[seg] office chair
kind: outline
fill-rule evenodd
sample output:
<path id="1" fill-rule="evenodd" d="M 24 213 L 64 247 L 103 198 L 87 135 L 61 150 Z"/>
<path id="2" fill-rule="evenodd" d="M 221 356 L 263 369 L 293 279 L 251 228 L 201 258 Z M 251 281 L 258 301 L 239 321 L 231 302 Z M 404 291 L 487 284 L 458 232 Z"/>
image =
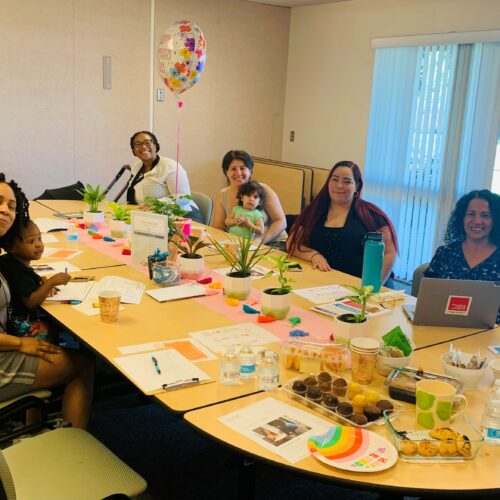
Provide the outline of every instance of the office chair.
<path id="1" fill-rule="evenodd" d="M 418 293 L 420 285 L 420 282 L 423 276 L 425 271 L 429 268 L 429 263 L 425 263 L 423 264 L 422 264 L 416 268 L 413 274 L 412 282 L 411 295 L 415 297 L 418 297 Z"/>
<path id="2" fill-rule="evenodd" d="M 203 219 L 203 223 L 206 225 L 210 225 L 213 207 L 213 202 L 211 198 L 207 195 L 203 193 L 199 192 L 194 192 L 194 190 L 191 194 L 193 200 L 198 206 Z"/>
<path id="3" fill-rule="evenodd" d="M 129 467 L 94 437 L 84 430 L 70 427 L 61 427 L 35 436 L 21 439 L 15 444 L 0 451 L 0 485 L 7 500 L 58 499 L 64 500 L 68 499 L 77 500 L 100 499 L 116 494 L 123 494 L 133 498 L 145 490 L 147 485 L 144 479 Z M 0 421 L 4 418 L 7 407 L 0 411 Z M 14 405 L 23 404 L 27 401 L 19 400 Z"/>
<path id="4" fill-rule="evenodd" d="M 77 181 L 77 182 L 71 185 L 58 188 L 51 189 L 47 189 L 39 196 L 34 199 L 36 200 L 82 200 L 83 196 L 77 191 L 85 188 L 81 181 Z"/>
<path id="5" fill-rule="evenodd" d="M 131 174 L 131 169 L 130 165 L 123 165 L 108 186 L 104 189 L 104 193 L 106 194 L 110 191 L 117 181 L 121 178 L 125 171 L 127 171 Z M 113 200 L 115 202 L 117 202 L 126 190 L 128 186 L 128 182 L 130 178 L 129 178 L 125 184 L 120 190 Z"/>

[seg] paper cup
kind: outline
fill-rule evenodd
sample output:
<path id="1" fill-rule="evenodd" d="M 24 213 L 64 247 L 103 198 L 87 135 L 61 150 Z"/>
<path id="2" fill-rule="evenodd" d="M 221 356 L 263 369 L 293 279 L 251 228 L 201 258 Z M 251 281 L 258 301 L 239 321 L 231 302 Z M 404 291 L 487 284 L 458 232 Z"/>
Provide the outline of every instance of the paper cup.
<path id="1" fill-rule="evenodd" d="M 105 323 L 113 323 L 117 322 L 121 296 L 120 292 L 112 291 L 103 291 L 99 293 L 99 302 L 101 321 Z"/>

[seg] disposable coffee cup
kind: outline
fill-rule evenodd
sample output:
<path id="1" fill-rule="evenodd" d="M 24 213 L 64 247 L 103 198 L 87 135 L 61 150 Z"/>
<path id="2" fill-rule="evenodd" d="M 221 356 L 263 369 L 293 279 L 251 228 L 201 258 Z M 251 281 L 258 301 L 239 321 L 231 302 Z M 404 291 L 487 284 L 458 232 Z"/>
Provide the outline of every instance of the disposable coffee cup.
<path id="1" fill-rule="evenodd" d="M 105 323 L 113 323 L 117 322 L 118 317 L 118 313 L 120 305 L 121 296 L 120 292 L 108 290 L 109 291 L 103 291 L 99 293 L 99 301 L 100 313 L 101 321 Z"/>

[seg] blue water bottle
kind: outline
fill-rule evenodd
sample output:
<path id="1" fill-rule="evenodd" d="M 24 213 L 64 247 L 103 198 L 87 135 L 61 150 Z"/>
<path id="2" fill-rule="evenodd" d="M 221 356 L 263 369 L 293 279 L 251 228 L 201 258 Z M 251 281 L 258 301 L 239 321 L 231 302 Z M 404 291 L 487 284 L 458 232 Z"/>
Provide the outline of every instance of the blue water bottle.
<path id="1" fill-rule="evenodd" d="M 362 276 L 362 286 L 372 285 L 374 292 L 379 292 L 381 287 L 382 269 L 385 246 L 382 237 L 382 233 L 378 232 L 368 232 L 364 244 L 364 250 Z"/>

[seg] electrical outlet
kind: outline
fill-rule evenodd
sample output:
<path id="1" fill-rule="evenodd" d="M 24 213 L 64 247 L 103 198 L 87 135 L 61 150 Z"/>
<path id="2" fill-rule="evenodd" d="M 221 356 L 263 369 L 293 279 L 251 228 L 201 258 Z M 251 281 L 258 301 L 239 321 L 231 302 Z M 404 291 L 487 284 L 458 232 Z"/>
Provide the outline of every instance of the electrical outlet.
<path id="1" fill-rule="evenodd" d="M 294 142 L 295 138 L 295 133 L 294 131 L 290 131 L 290 142 Z"/>
<path id="2" fill-rule="evenodd" d="M 158 90 L 157 88 L 157 101 L 159 102 L 163 102 L 164 100 L 164 89 L 159 88 Z"/>

